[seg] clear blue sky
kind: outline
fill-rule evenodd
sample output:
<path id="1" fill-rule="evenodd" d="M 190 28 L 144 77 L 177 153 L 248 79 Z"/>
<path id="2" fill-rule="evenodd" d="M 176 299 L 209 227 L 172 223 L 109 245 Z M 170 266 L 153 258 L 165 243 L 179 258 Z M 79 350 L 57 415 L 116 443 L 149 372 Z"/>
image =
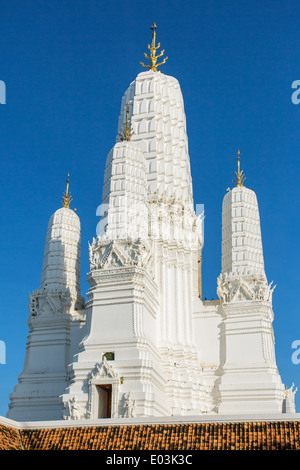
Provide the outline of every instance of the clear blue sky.
<path id="1" fill-rule="evenodd" d="M 157 36 L 169 58 L 163 70 L 179 80 L 184 95 L 195 202 L 205 204 L 204 297 L 216 299 L 216 280 L 221 268 L 221 205 L 227 187 L 231 186 L 236 168 L 236 152 L 240 148 L 242 167 L 247 177 L 246 185 L 256 191 L 260 207 L 265 261 L 268 280 L 278 284 L 273 297 L 277 363 L 284 383 L 291 387 L 292 381 L 300 388 L 300 366 L 292 363 L 292 341 L 300 340 L 299 315 L 299 270 L 300 262 L 299 233 L 300 107 L 291 103 L 292 81 L 300 79 L 299 57 L 300 49 L 299 21 L 300 5 L 298 1 L 265 0 L 177 1 L 59 0 L 11 0 L 1 4 L 0 78 L 7 86 L 7 105 L 0 105 L 1 211 L 1 284 L 2 298 L 0 339 L 6 343 L 7 365 L 0 365 L 0 415 L 6 415 L 9 397 L 23 366 L 27 332 L 28 294 L 39 287 L 47 225 L 51 214 L 59 207 L 67 173 L 71 175 L 70 187 L 82 226 L 82 293 L 87 292 L 88 243 L 96 233 L 96 208 L 101 202 L 104 167 L 107 154 L 114 144 L 122 94 L 142 69 L 139 63 L 151 39 L 150 27 L 155 20 L 158 27 Z M 300 390 L 296 400 L 300 412 Z"/>

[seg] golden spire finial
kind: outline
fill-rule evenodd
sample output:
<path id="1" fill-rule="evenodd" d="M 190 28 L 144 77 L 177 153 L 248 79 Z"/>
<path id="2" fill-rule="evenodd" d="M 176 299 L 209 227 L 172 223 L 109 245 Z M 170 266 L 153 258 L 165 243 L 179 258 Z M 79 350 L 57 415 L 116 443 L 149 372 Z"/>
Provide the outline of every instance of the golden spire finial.
<path id="1" fill-rule="evenodd" d="M 237 153 L 238 171 L 236 172 L 235 173 L 237 177 L 237 181 L 232 180 L 235 183 L 236 187 L 243 187 L 243 184 L 246 178 L 244 174 L 243 175 L 243 171 L 244 170 L 240 171 L 240 152 L 239 149 Z"/>
<path id="2" fill-rule="evenodd" d="M 140 62 L 140 63 L 143 67 L 148 68 L 153 71 L 157 72 L 157 67 L 164 64 L 168 58 L 167 56 L 161 63 L 157 64 L 157 59 L 163 55 L 164 54 L 164 50 L 158 55 L 156 57 L 156 50 L 160 48 L 160 44 L 159 42 L 157 46 L 155 45 L 156 39 L 156 31 L 157 27 L 155 21 L 153 25 L 150 29 L 152 30 L 152 42 L 151 47 L 148 43 L 148 48 L 150 51 L 150 57 L 145 53 L 144 52 L 144 56 L 151 61 L 151 65 L 145 65 L 144 63 Z"/>
<path id="3" fill-rule="evenodd" d="M 63 195 L 62 201 L 61 201 L 64 208 L 69 208 L 69 206 L 71 202 L 73 199 L 71 195 L 71 193 L 69 193 L 69 174 L 68 172 L 67 181 L 66 190 Z"/>
<path id="4" fill-rule="evenodd" d="M 121 132 L 119 135 L 122 141 L 127 140 L 125 141 L 130 141 L 132 136 L 134 133 L 131 126 L 129 124 L 129 100 L 126 105 L 126 121 L 122 128 Z"/>

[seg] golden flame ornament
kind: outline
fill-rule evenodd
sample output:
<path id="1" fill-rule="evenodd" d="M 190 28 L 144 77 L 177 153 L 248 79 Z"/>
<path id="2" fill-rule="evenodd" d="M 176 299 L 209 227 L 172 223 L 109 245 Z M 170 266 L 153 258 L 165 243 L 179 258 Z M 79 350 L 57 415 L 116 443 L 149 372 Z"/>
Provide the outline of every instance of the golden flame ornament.
<path id="1" fill-rule="evenodd" d="M 144 53 L 145 58 L 149 59 L 151 63 L 150 65 L 146 65 L 142 62 L 139 63 L 144 67 L 147 68 L 157 73 L 157 67 L 161 66 L 162 65 L 167 61 L 168 57 L 164 58 L 163 61 L 157 64 L 157 59 L 163 56 L 163 55 L 165 51 L 163 49 L 160 54 L 156 56 L 156 52 L 160 47 L 160 42 L 156 47 L 156 31 L 157 27 L 155 23 L 155 21 L 153 25 L 150 29 L 152 30 L 152 40 L 151 47 L 148 43 L 148 48 L 150 51 L 150 57 L 149 55 L 148 57 L 146 53 Z"/>
<path id="2" fill-rule="evenodd" d="M 246 178 L 246 177 L 243 172 L 243 171 L 244 170 L 240 171 L 240 152 L 239 149 L 237 153 L 238 171 L 236 172 L 235 173 L 237 177 L 237 181 L 232 180 L 235 183 L 236 187 L 241 187 L 245 186 L 243 184 Z"/>
<path id="3" fill-rule="evenodd" d="M 69 208 L 70 204 L 73 199 L 70 192 L 69 191 L 69 174 L 68 172 L 67 180 L 66 191 L 64 193 L 61 201 L 64 208 Z"/>

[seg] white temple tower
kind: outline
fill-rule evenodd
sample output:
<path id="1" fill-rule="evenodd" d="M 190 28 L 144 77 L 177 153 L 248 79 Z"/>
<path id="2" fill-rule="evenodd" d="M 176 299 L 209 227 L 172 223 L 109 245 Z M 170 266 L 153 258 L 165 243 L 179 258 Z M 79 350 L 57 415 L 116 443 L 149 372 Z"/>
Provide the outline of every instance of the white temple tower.
<path id="1" fill-rule="evenodd" d="M 103 192 L 102 217 L 99 235 L 90 246 L 90 271 L 88 278 L 91 288 L 88 295 L 87 334 L 69 371 L 71 383 L 63 397 L 67 410 L 75 396 L 82 417 L 122 416 L 125 412 L 124 404 L 129 392 L 135 401 L 135 416 L 143 416 L 202 413 L 212 408 L 210 388 L 203 379 L 199 358 L 193 337 L 192 318 L 193 300 L 199 297 L 198 284 L 198 263 L 203 244 L 201 221 L 194 212 L 185 117 L 182 95 L 178 81 L 157 71 L 153 61 L 149 71 L 140 73 L 123 95 L 117 142 L 107 158 Z M 153 27 L 152 52 L 155 56 L 155 27 Z M 108 407 L 100 406 L 104 391 Z"/>
<path id="2" fill-rule="evenodd" d="M 245 178 L 240 170 L 239 154 L 236 186 L 224 196 L 222 216 L 222 270 L 218 280 L 218 300 L 203 301 L 201 265 L 203 245 L 202 215 L 195 214 L 183 99 L 178 81 L 158 71 L 157 59 L 156 28 L 153 24 L 150 51 L 148 70 L 139 74 L 126 90 L 122 99 L 116 142 L 107 157 L 104 175 L 104 182 L 97 235 L 89 245 L 89 271 L 87 278 L 90 286 L 85 307 L 80 292 L 80 220 L 69 206 L 71 198 L 67 187 L 62 206 L 50 219 L 46 242 L 41 287 L 30 296 L 29 333 L 24 368 L 12 395 L 8 417 L 18 420 L 94 419 L 127 417 L 217 414 L 256 414 L 294 412 L 294 389 L 285 390 L 277 369 L 274 346 L 272 298 L 273 289 L 265 274 L 259 212 L 255 193 L 243 185 Z"/>
<path id="3" fill-rule="evenodd" d="M 13 419 L 22 420 L 60 419 L 62 414 L 62 404 L 60 396 L 67 386 L 66 366 L 71 360 L 81 338 L 85 315 L 81 312 L 84 302 L 80 294 L 80 238 L 81 234 L 79 217 L 69 207 L 72 198 L 68 190 L 70 180 L 67 180 L 67 189 L 63 198 L 63 207 L 57 210 L 50 219 L 48 227 L 40 288 L 32 293 L 29 298 L 29 314 L 28 325 L 30 329 L 29 333 L 23 370 L 18 379 L 19 381 L 10 397 L 11 401 L 8 417 Z"/>
<path id="4" fill-rule="evenodd" d="M 219 413 L 225 413 L 281 412 L 284 396 L 284 388 L 276 364 L 272 323 L 274 318 L 272 307 L 272 293 L 274 289 L 268 282 L 265 274 L 258 203 L 254 191 L 244 187 L 243 183 L 245 178 L 240 169 L 240 157 L 238 152 L 238 169 L 236 186 L 226 194 L 223 201 L 222 220 L 222 272 L 218 280 L 218 294 L 221 300 L 221 310 L 224 319 L 221 346 L 223 353 L 223 362 L 221 366 L 219 390 Z"/>

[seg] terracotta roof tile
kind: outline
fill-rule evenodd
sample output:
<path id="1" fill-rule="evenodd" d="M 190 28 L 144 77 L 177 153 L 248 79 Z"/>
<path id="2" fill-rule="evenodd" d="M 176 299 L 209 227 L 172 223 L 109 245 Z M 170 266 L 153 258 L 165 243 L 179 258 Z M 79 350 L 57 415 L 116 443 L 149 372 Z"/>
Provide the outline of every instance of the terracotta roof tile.
<path id="1" fill-rule="evenodd" d="M 0 450 L 20 450 L 22 449 L 22 445 L 19 432 L 13 428 L 2 425 L 0 425 Z"/>
<path id="2" fill-rule="evenodd" d="M 0 449 L 19 449 L 34 450 L 56 449 L 65 450 L 193 450 L 300 450 L 300 422 L 295 421 L 285 422 L 249 422 L 215 423 L 149 425 L 101 426 L 65 428 L 24 430 L 17 431 L 8 427 L 0 426 Z"/>

